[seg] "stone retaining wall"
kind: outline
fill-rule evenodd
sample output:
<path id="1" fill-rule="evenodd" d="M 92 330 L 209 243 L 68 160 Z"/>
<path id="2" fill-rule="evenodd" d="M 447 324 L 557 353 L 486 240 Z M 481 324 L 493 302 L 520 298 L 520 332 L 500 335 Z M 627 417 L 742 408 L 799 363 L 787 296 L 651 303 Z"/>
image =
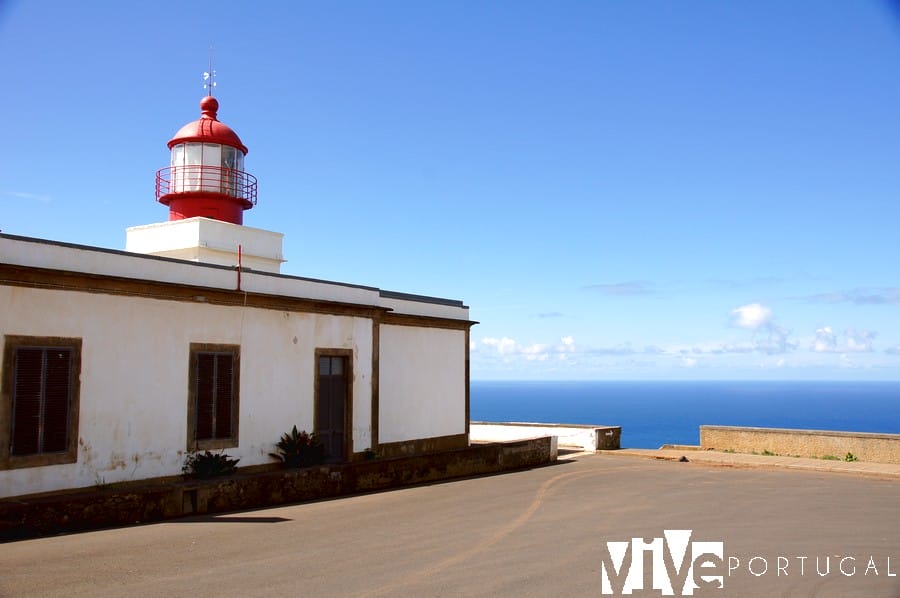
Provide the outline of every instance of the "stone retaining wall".
<path id="1" fill-rule="evenodd" d="M 248 473 L 210 480 L 161 479 L 74 491 L 0 499 L 0 542 L 56 533 L 156 521 L 193 514 L 217 513 L 325 498 L 361 492 L 546 465 L 556 460 L 556 447 L 551 436 L 523 441 L 477 445 L 462 449 L 411 457 L 390 458 L 338 465 Z"/>
<path id="2" fill-rule="evenodd" d="M 843 460 L 850 452 L 858 461 L 900 464 L 900 435 L 810 430 L 721 426 L 704 425 L 700 427 L 700 439 L 701 449 L 761 454 L 766 452 L 778 455 L 821 458 L 837 458 Z"/>
<path id="3" fill-rule="evenodd" d="M 617 426 L 602 426 L 570 424 L 533 423 L 517 422 L 470 422 L 470 441 L 499 441 L 516 440 L 548 435 L 557 436 L 559 447 L 577 448 L 585 451 L 608 450 L 620 449 L 621 427 Z"/>

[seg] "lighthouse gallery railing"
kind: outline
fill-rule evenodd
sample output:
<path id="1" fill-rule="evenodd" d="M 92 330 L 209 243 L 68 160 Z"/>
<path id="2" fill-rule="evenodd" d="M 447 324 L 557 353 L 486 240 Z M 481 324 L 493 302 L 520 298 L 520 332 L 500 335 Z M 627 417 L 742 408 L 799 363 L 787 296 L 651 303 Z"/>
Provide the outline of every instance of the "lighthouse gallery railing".
<path id="1" fill-rule="evenodd" d="M 207 165 L 183 165 L 166 167 L 158 170 L 156 177 L 156 195 L 157 201 L 170 194 L 203 192 L 216 193 L 239 199 L 250 205 L 257 205 L 257 179 L 249 173 L 229 168 Z"/>

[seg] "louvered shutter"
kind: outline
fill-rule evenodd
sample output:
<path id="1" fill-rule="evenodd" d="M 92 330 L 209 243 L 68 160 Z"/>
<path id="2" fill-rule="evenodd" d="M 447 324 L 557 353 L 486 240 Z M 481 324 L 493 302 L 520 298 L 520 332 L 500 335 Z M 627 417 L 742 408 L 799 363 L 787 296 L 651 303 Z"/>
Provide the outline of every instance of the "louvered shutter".
<path id="1" fill-rule="evenodd" d="M 16 348 L 15 353 L 14 374 L 15 378 L 12 420 L 11 455 L 26 455 L 38 453 L 40 447 L 41 393 L 43 373 L 43 350 L 39 348 Z"/>
<path id="2" fill-rule="evenodd" d="M 196 440 L 227 439 L 233 436 L 232 422 L 234 399 L 234 355 L 230 353 L 217 353 L 208 352 L 197 354 L 196 389 L 197 402 L 196 417 Z"/>
<path id="3" fill-rule="evenodd" d="M 213 437 L 213 417 L 215 401 L 215 355 L 210 353 L 199 353 L 197 357 L 196 390 L 197 401 L 196 416 L 196 440 L 205 440 Z"/>
<path id="4" fill-rule="evenodd" d="M 42 443 L 41 452 L 60 452 L 66 450 L 68 443 L 70 387 L 71 349 L 65 349 L 47 348 L 45 353 L 44 402 Z"/>
<path id="5" fill-rule="evenodd" d="M 71 374 L 72 350 L 68 348 L 19 347 L 15 349 L 14 368 L 14 389 L 10 454 L 15 456 L 66 451 L 68 447 L 69 413 L 71 393 Z"/>
<path id="6" fill-rule="evenodd" d="M 229 354 L 218 354 L 216 362 L 216 403 L 215 434 L 216 438 L 230 438 L 232 434 L 233 383 L 233 356 Z"/>

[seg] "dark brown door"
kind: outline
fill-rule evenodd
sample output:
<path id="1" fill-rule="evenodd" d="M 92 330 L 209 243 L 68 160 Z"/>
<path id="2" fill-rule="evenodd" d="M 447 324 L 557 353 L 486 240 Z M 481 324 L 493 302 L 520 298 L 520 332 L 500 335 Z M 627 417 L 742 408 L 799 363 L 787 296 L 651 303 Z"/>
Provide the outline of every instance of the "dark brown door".
<path id="1" fill-rule="evenodd" d="M 343 461 L 345 457 L 346 424 L 347 381 L 347 358 L 343 356 L 318 356 L 318 379 L 316 405 L 316 434 L 325 447 L 326 459 L 330 461 Z"/>

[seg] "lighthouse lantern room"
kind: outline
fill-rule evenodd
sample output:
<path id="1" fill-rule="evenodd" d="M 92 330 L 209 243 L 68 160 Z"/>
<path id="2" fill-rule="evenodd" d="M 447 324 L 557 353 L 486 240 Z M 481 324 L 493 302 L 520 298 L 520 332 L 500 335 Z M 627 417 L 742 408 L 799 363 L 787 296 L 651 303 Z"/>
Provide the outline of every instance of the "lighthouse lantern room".
<path id="1" fill-rule="evenodd" d="M 201 118 L 182 127 L 168 143 L 171 154 L 170 166 L 159 170 L 156 177 L 156 194 L 159 201 L 169 207 L 169 220 L 177 220 L 199 216 L 239 224 L 243 223 L 243 211 L 253 207 L 257 200 L 257 182 L 254 176 L 244 171 L 244 158 L 248 151 L 236 133 L 229 127 L 217 120 L 218 102 L 213 96 L 206 96 L 200 101 Z"/>
<path id="2" fill-rule="evenodd" d="M 169 208 L 168 222 L 131 227 L 126 232 L 126 251 L 278 273 L 282 262 L 282 233 L 243 226 L 243 213 L 257 204 L 257 179 L 244 170 L 244 160 L 248 150 L 234 130 L 218 120 L 219 101 L 210 94 L 200 101 L 201 117 L 183 126 L 168 143 L 171 164 L 156 172 L 156 199 Z"/>

